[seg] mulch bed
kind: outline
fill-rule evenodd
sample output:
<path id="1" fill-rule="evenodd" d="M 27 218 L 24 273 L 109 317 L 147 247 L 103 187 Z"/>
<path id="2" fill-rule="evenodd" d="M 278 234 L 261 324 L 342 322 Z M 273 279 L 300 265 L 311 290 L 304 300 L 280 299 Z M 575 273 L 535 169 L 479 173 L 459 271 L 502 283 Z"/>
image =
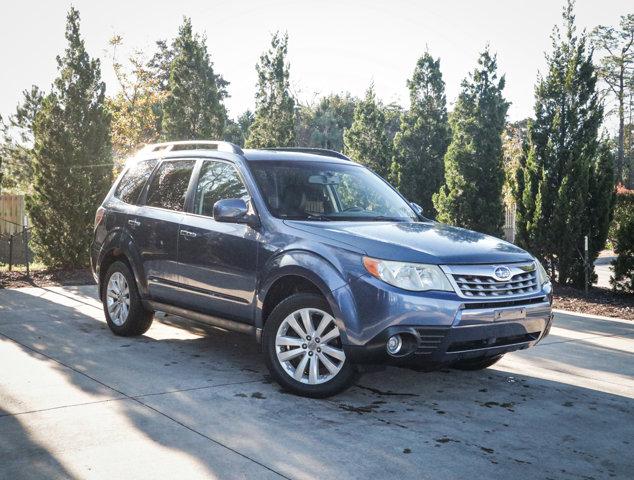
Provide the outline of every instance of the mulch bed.
<path id="1" fill-rule="evenodd" d="M 5 271 L 0 272 L 0 288 L 14 288 L 38 286 L 38 287 L 53 286 L 62 286 L 85 285 L 95 284 L 90 269 L 76 269 L 72 270 L 39 270 L 31 272 L 31 276 L 27 277 L 25 272 L 19 271 L 15 271 L 11 272 Z"/>
<path id="2" fill-rule="evenodd" d="M 587 295 L 581 290 L 566 286 L 554 285 L 554 308 L 576 312 L 634 320 L 634 295 L 616 293 L 610 290 L 601 288 L 592 288 Z M 95 283 L 89 268 L 77 270 L 41 270 L 32 272 L 29 279 L 24 272 L 0 272 L 0 288 L 15 288 L 33 286 L 56 286 L 89 285 Z"/>
<path id="3" fill-rule="evenodd" d="M 634 320 L 634 295 L 630 294 L 616 293 L 611 290 L 602 288 L 594 287 L 590 289 L 587 296 L 584 291 L 567 286 L 554 285 L 554 302 L 553 307 L 557 309 L 624 319 L 630 320 Z"/>

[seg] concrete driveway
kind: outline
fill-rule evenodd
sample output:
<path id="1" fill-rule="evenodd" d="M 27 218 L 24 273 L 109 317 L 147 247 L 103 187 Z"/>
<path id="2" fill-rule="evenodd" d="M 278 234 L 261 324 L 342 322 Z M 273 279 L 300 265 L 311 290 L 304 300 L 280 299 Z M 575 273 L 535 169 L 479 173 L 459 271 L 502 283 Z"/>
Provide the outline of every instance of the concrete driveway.
<path id="1" fill-rule="evenodd" d="M 454 479 L 466 478 L 523 479 L 632 479 L 634 475 L 634 326 L 631 322 L 599 319 L 559 313 L 550 337 L 536 349 L 511 354 L 495 367 L 481 372 L 440 371 L 431 374 L 393 368 L 363 376 L 355 387 L 333 399 L 317 401 L 284 394 L 268 377 L 256 346 L 249 338 L 200 325 L 172 322 L 173 316 L 155 322 L 146 335 L 135 339 L 115 337 L 108 331 L 93 287 L 0 290 L 0 478 L 320 478 L 324 479 L 377 478 Z"/>

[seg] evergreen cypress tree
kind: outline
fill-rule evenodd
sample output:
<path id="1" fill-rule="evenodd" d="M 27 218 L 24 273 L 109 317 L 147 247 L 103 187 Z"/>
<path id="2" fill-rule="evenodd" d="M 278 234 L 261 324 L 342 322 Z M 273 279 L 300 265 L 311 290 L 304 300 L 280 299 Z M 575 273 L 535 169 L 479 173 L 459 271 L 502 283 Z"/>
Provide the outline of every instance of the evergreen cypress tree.
<path id="1" fill-rule="evenodd" d="M 222 138 L 227 116 L 217 82 L 219 77 L 215 75 L 206 45 L 206 38 L 193 33 L 191 19 L 185 18 L 173 45 L 167 98 L 163 106 L 162 136 L 167 140 L 217 139 Z"/>
<path id="2" fill-rule="evenodd" d="M 46 96 L 34 122 L 34 163 L 33 194 L 26 205 L 34 228 L 33 242 L 36 252 L 48 266 L 87 266 L 95 211 L 104 197 L 111 183 L 112 169 L 110 134 L 110 117 L 104 104 L 105 84 L 101 81 L 99 60 L 90 58 L 80 35 L 80 20 L 78 11 L 72 7 L 67 16 L 66 37 L 68 44 L 63 56 L 57 58 L 58 76 L 53 83 L 51 93 Z"/>
<path id="3" fill-rule="evenodd" d="M 478 66 L 462 84 L 462 89 L 450 118 L 452 139 L 445 156 L 445 184 L 433 198 L 439 221 L 498 236 L 500 235 L 503 222 L 502 190 L 504 179 L 502 144 L 501 135 L 503 131 L 509 103 L 504 99 L 502 92 L 505 82 L 504 76 L 498 79 L 496 57 L 491 55 L 488 48 L 479 56 Z"/>
<path id="4" fill-rule="evenodd" d="M 560 282 L 582 286 L 584 279 L 583 252 L 585 234 L 591 238 L 590 252 L 592 260 L 605 244 L 605 223 L 610 214 L 613 194 L 613 172 L 610 156 L 605 147 L 599 148 L 598 130 L 603 119 L 603 110 L 596 87 L 597 76 L 586 34 L 576 35 L 573 10 L 574 2 L 569 1 L 563 12 L 564 32 L 555 27 L 552 37 L 553 51 L 547 56 L 548 74 L 538 80 L 535 92 L 535 119 L 529 123 L 528 157 L 526 163 L 519 169 L 516 196 L 518 207 L 518 242 L 546 261 L 553 277 L 557 274 Z"/>
<path id="5" fill-rule="evenodd" d="M 377 101 L 373 85 L 371 85 L 366 92 L 365 98 L 359 101 L 355 107 L 353 123 L 350 128 L 345 130 L 344 139 L 345 153 L 354 160 L 371 169 L 384 178 L 388 178 L 390 173 L 391 153 L 391 143 L 386 132 L 386 118 L 382 105 Z"/>
<path id="6" fill-rule="evenodd" d="M 256 67 L 258 78 L 258 86 L 256 94 L 256 103 L 255 118 L 250 127 L 246 145 L 250 148 L 295 146 L 295 102 L 290 92 L 289 73 L 290 66 L 286 61 L 288 46 L 288 35 L 277 32 L 273 35 L 270 49 L 262 55 Z"/>
<path id="7" fill-rule="evenodd" d="M 312 113 L 309 124 L 307 125 L 308 137 L 307 146 L 321 148 L 331 149 L 342 152 L 344 147 L 343 140 L 344 131 L 351 126 L 353 119 L 356 100 L 348 93 L 343 94 L 333 94 L 322 98 Z"/>
<path id="8" fill-rule="evenodd" d="M 435 60 L 427 51 L 418 61 L 412 78 L 406 82 L 410 92 L 410 110 L 401 116 L 400 130 L 396 135 L 394 141 L 394 178 L 401 192 L 408 200 L 418 203 L 427 214 L 434 214 L 432 195 L 438 191 L 444 182 L 444 163 L 443 159 L 450 141 L 450 132 L 446 107 L 445 86 L 440 69 L 440 60 Z"/>

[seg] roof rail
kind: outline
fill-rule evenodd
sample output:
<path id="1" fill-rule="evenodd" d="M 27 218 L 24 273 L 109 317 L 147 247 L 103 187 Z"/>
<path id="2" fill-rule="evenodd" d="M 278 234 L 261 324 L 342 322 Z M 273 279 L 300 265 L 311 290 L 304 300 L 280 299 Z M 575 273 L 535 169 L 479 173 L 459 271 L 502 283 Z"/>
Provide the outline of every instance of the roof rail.
<path id="1" fill-rule="evenodd" d="M 203 149 L 234 153 L 242 155 L 243 153 L 242 149 L 238 146 L 232 143 L 223 141 L 190 140 L 192 141 L 177 141 L 149 144 L 141 149 L 140 153 L 159 152 L 165 153 L 170 151 Z"/>
<path id="2" fill-rule="evenodd" d="M 318 155 L 332 157 L 345 160 L 352 161 L 349 157 L 341 153 L 334 150 L 326 149 L 322 148 L 300 147 L 276 147 L 272 148 L 264 148 L 261 150 L 282 151 L 304 153 L 310 153 Z"/>

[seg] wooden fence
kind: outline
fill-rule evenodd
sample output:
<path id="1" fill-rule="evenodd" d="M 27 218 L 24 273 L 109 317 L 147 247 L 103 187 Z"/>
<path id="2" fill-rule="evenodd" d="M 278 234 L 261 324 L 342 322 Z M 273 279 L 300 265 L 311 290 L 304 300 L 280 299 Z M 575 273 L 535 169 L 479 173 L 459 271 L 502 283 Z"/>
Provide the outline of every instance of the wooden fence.
<path id="1" fill-rule="evenodd" d="M 23 195 L 14 195 L 4 194 L 0 196 L 0 235 L 10 235 L 21 231 L 23 227 L 25 219 L 25 199 Z"/>

